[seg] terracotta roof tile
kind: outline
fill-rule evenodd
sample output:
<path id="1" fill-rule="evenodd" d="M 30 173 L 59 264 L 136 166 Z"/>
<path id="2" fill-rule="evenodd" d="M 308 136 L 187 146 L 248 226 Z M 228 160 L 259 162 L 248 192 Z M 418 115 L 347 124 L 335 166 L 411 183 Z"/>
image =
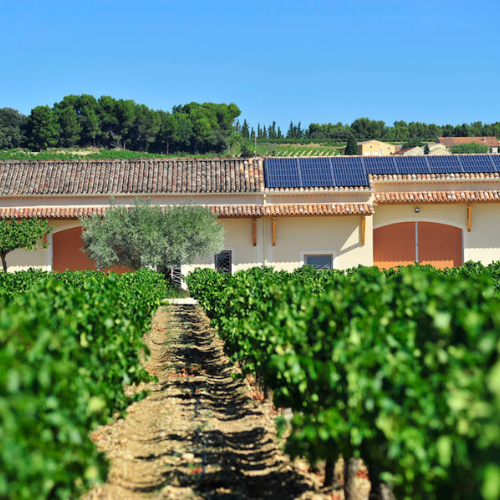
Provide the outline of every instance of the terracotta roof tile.
<path id="1" fill-rule="evenodd" d="M 212 212 L 220 217 L 251 217 L 274 216 L 332 215 L 373 215 L 373 206 L 363 203 L 350 203 L 346 204 L 334 203 L 326 203 L 324 204 L 291 204 L 269 205 L 210 205 Z M 37 217 L 42 218 L 78 218 L 91 216 L 93 212 L 103 215 L 108 207 L 44 207 L 10 208 L 0 208 L 0 218 L 13 218 L 17 219 Z"/>
<path id="2" fill-rule="evenodd" d="M 438 142 L 445 145 L 447 147 L 452 147 L 460 144 L 464 144 L 477 143 L 486 145 L 490 147 L 496 147 L 500 146 L 499 140 L 495 137 L 481 137 L 438 137 Z"/>
<path id="3" fill-rule="evenodd" d="M 466 202 L 470 203 L 485 202 L 500 202 L 500 191 L 493 190 L 487 191 L 446 191 L 424 192 L 397 192 L 377 193 L 375 196 L 375 202 L 379 204 L 408 204 L 423 203 L 455 203 Z"/>
<path id="4" fill-rule="evenodd" d="M 0 195 L 68 195 L 99 194 L 110 195 L 116 193 L 135 194 L 178 193 L 207 193 L 258 192 L 264 188 L 264 179 L 261 159 L 149 159 L 147 160 L 114 160 L 32 161 L 28 162 L 16 161 L 0 162 Z"/>
<path id="5" fill-rule="evenodd" d="M 373 207 L 365 203 L 348 203 L 344 204 L 338 203 L 326 203 L 322 204 L 285 204 L 257 205 L 215 206 L 211 207 L 213 212 L 218 214 L 220 217 L 241 216 L 284 216 L 307 215 L 369 215 L 373 213 Z"/>

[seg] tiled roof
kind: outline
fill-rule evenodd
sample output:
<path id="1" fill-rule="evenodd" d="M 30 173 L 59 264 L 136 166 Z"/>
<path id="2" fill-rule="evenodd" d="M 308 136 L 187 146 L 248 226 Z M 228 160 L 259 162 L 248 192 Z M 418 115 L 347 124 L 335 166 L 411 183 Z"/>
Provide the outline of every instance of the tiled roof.
<path id="1" fill-rule="evenodd" d="M 352 203 L 346 204 L 332 203 L 324 204 L 291 204 L 269 205 L 220 205 L 210 206 L 211 211 L 221 217 L 256 217 L 267 216 L 320 215 L 371 215 L 374 209 L 371 205 L 363 203 Z M 0 218 L 13 218 L 17 219 L 37 217 L 42 218 L 73 218 L 88 217 L 93 213 L 104 214 L 108 207 L 42 207 L 10 208 L 0 208 Z"/>
<path id="2" fill-rule="evenodd" d="M 488 172 L 484 173 L 455 173 L 435 174 L 437 173 L 429 174 L 370 174 L 369 177 L 370 181 L 403 181 L 426 180 L 445 180 L 447 181 L 460 179 L 477 180 L 496 180 L 500 179 L 500 173 L 496 172 Z"/>
<path id="3" fill-rule="evenodd" d="M 257 159 L 148 159 L 146 160 L 98 160 L 19 162 L 15 161 L 0 162 L 0 195 L 75 195 L 98 194 L 110 195 L 116 194 L 199 193 L 211 193 L 254 192 L 261 191 L 264 186 L 262 163 Z"/>
<path id="4" fill-rule="evenodd" d="M 500 146 L 499 140 L 495 137 L 438 137 L 438 141 L 443 144 L 447 147 L 452 147 L 461 144 L 468 143 L 477 143 L 486 145 L 490 147 L 496 147 Z"/>
<path id="5" fill-rule="evenodd" d="M 326 203 L 322 204 L 282 204 L 262 205 L 212 206 L 212 211 L 222 217 L 239 216 L 266 216 L 264 215 L 277 216 L 308 215 L 369 215 L 373 213 L 373 207 L 365 203 L 348 203 L 344 204 L 338 203 Z"/>
<path id="6" fill-rule="evenodd" d="M 397 192 L 377 193 L 375 196 L 375 202 L 379 204 L 431 203 L 435 203 L 484 202 L 500 202 L 500 191 L 493 190 L 487 191 L 446 191 L 424 192 Z"/>
<path id="7" fill-rule="evenodd" d="M 396 152 L 395 155 L 403 155 L 407 152 L 417 148 L 418 147 L 406 147 L 408 148 L 404 148 L 398 149 L 400 150 Z"/>

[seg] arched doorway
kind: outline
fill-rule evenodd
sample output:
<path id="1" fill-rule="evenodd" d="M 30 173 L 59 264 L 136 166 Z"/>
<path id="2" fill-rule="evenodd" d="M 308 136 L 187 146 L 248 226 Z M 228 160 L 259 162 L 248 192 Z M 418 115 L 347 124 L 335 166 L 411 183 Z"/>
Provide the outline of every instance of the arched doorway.
<path id="1" fill-rule="evenodd" d="M 82 232 L 81 227 L 76 227 L 54 233 L 52 237 L 53 257 L 53 271 L 59 272 L 63 272 L 67 270 L 73 271 L 80 270 L 96 270 L 94 261 L 90 260 L 85 253 L 81 251 L 84 243 L 81 237 Z M 127 272 L 131 270 L 122 266 L 112 266 L 114 267 L 103 269 L 120 273 Z"/>
<path id="2" fill-rule="evenodd" d="M 462 265 L 463 257 L 462 230 L 457 227 L 444 224 L 429 222 L 403 222 L 380 227 L 374 230 L 374 266 L 385 269 L 401 265 L 407 265 L 417 262 L 421 264 L 430 264 L 437 268 L 453 267 Z"/>

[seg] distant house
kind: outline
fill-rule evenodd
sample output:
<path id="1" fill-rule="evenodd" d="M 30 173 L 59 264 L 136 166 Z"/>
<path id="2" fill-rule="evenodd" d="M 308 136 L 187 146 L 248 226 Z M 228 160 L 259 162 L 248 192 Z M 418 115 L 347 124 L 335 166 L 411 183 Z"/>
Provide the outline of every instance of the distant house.
<path id="1" fill-rule="evenodd" d="M 429 151 L 428 156 L 438 156 L 451 155 L 451 152 L 442 144 L 438 143 L 436 144 L 429 144 Z M 425 155 L 425 147 L 416 146 L 416 147 L 402 149 L 398 154 L 405 156 L 420 156 Z"/>
<path id="2" fill-rule="evenodd" d="M 480 144 L 487 145 L 489 149 L 489 153 L 499 153 L 500 143 L 496 137 L 438 137 L 437 139 L 438 143 L 442 144 L 448 148 L 462 144 L 476 143 Z"/>
<path id="3" fill-rule="evenodd" d="M 383 142 L 376 140 L 369 140 L 371 141 L 358 142 L 358 154 L 364 156 L 387 156 L 395 154 L 397 149 L 395 145 Z"/>

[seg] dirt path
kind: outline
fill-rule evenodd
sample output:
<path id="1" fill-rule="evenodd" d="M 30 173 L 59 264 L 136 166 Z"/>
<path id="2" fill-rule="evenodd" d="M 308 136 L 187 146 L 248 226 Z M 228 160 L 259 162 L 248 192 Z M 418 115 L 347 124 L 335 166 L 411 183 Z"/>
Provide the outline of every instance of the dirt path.
<path id="1" fill-rule="evenodd" d="M 130 406 L 127 417 L 97 431 L 93 436 L 98 448 L 106 454 L 111 465 L 107 483 L 89 492 L 84 499 L 137 499 L 141 498 L 170 499 L 272 499 L 276 500 L 338 498 L 337 494 L 321 493 L 319 478 L 302 470 L 299 463 L 291 464 L 276 442 L 274 421 L 275 415 L 271 406 L 251 399 L 248 385 L 231 377 L 233 371 L 223 353 L 221 342 L 210 327 L 208 320 L 199 307 L 191 305 L 171 305 L 159 309 L 154 319 L 152 331 L 144 338 L 152 353 L 146 367 L 159 378 L 159 383 L 148 384 L 151 392 L 147 398 Z"/>

